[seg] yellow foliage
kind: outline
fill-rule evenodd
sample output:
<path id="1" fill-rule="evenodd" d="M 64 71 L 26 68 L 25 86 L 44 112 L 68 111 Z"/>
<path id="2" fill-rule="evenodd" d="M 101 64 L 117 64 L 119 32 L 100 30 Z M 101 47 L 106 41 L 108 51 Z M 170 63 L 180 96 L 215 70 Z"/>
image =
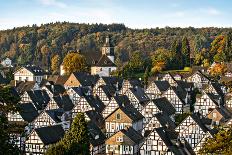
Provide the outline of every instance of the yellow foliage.
<path id="1" fill-rule="evenodd" d="M 86 60 L 84 56 L 78 53 L 70 53 L 66 55 L 63 62 L 64 69 L 65 71 L 68 75 L 74 72 L 86 71 Z"/>
<path id="2" fill-rule="evenodd" d="M 227 68 L 225 64 L 223 63 L 217 63 L 211 68 L 210 69 L 210 74 L 213 76 L 223 75 L 227 70 Z"/>

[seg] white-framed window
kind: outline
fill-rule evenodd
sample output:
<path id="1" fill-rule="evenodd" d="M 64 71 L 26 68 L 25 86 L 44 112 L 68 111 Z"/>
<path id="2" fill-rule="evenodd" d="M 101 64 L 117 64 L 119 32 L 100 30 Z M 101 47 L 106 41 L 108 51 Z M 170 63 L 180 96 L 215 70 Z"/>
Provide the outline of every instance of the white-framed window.
<path id="1" fill-rule="evenodd" d="M 214 111 L 212 115 L 213 119 L 216 119 L 217 117 L 217 113 L 215 112 Z"/>

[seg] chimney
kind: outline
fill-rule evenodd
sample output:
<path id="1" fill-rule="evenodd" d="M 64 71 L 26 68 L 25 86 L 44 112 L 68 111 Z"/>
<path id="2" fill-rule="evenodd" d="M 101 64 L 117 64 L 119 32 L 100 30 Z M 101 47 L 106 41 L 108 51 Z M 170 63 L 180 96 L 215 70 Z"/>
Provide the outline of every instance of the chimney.
<path id="1" fill-rule="evenodd" d="M 17 87 L 17 80 L 14 80 L 14 86 Z"/>

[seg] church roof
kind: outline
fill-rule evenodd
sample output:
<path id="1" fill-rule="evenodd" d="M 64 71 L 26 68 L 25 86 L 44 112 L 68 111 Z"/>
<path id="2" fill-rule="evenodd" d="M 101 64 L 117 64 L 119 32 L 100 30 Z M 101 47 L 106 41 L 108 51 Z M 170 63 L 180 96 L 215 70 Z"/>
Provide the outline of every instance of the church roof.
<path id="1" fill-rule="evenodd" d="M 116 66 L 106 55 L 102 55 L 98 62 L 97 62 L 95 66 L 104 67 L 110 67 L 115 66 L 116 68 Z"/>

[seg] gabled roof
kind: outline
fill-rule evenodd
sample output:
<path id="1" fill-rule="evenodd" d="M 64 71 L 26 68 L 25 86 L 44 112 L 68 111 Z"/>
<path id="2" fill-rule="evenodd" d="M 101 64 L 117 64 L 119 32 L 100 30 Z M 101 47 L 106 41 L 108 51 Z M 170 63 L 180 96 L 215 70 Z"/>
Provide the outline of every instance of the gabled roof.
<path id="1" fill-rule="evenodd" d="M 129 88 L 130 90 L 133 94 L 138 100 L 140 102 L 143 104 L 148 102 L 149 100 L 150 102 L 150 99 L 145 92 L 141 87 L 135 87 L 133 88 Z"/>
<path id="2" fill-rule="evenodd" d="M 59 108 L 63 108 L 64 111 L 68 111 L 72 110 L 72 109 L 74 106 L 71 100 L 68 95 L 61 95 L 57 96 L 54 96 L 53 98 L 54 100 L 57 104 Z"/>
<path id="3" fill-rule="evenodd" d="M 46 145 L 53 144 L 57 142 L 62 138 L 63 138 L 63 137 L 65 133 L 61 125 L 56 125 L 52 126 L 44 127 L 40 128 L 36 128 L 35 131 L 45 146 Z"/>
<path id="4" fill-rule="evenodd" d="M 54 84 L 56 85 L 47 85 L 43 86 L 45 87 L 55 96 L 61 94 L 63 94 L 65 92 L 65 88 L 61 85 Z"/>
<path id="5" fill-rule="evenodd" d="M 175 122 L 174 123 L 171 119 L 166 113 L 162 112 L 163 113 L 159 113 L 155 114 L 155 116 L 159 122 L 163 127 L 167 127 L 173 129 L 176 127 Z"/>
<path id="6" fill-rule="evenodd" d="M 61 118 L 64 112 L 63 109 L 50 109 L 52 110 L 47 110 L 45 111 L 51 118 L 54 122 L 58 123 L 62 121 Z"/>
<path id="7" fill-rule="evenodd" d="M 26 69 L 34 75 L 37 76 L 43 76 L 45 74 L 44 70 L 37 66 L 32 66 L 26 65 L 28 66 L 24 66 L 19 69 L 19 70 L 23 68 L 25 68 Z"/>
<path id="8" fill-rule="evenodd" d="M 98 62 L 97 61 L 96 65 L 93 66 L 104 67 L 116 67 L 116 66 L 105 54 L 103 55 L 102 55 Z"/>
<path id="9" fill-rule="evenodd" d="M 176 110 L 175 111 L 175 107 L 173 107 L 173 106 L 166 97 L 161 97 L 163 98 L 157 98 L 151 101 L 153 101 L 153 102 L 159 110 L 164 112 L 168 114 L 168 115 L 172 115 L 175 114 Z"/>
<path id="10" fill-rule="evenodd" d="M 232 113 L 226 108 L 222 106 L 221 107 L 217 107 L 209 113 L 213 113 L 215 111 L 219 112 L 224 118 L 224 119 L 228 119 L 232 117 Z"/>
<path id="11" fill-rule="evenodd" d="M 110 98 L 115 94 L 116 90 L 114 89 L 115 88 L 109 85 L 101 85 L 103 86 L 99 86 L 98 89 L 101 88 L 104 92 L 108 98 Z"/>
<path id="12" fill-rule="evenodd" d="M 170 86 L 169 82 L 167 81 L 154 81 L 154 83 L 161 92 L 163 92 L 167 90 Z"/>
<path id="13" fill-rule="evenodd" d="M 96 124 L 99 128 L 100 126 L 100 128 L 104 126 L 104 119 L 102 115 L 94 110 L 88 110 L 90 111 L 85 111 L 85 114 L 88 116 L 92 123 Z"/>
<path id="14" fill-rule="evenodd" d="M 29 123 L 33 121 L 39 114 L 37 110 L 35 108 L 32 103 L 21 103 L 23 104 L 19 104 L 19 109 L 20 107 L 19 113 L 23 119 L 23 120 L 28 122 Z"/>
<path id="15" fill-rule="evenodd" d="M 94 146 L 98 146 L 104 144 L 106 139 L 105 135 L 104 135 L 98 126 L 94 123 L 93 124 L 90 120 L 90 122 L 88 122 L 87 126 L 88 128 L 90 140 L 90 144 Z"/>
<path id="16" fill-rule="evenodd" d="M 117 96 L 113 96 L 114 100 L 116 101 L 119 106 L 126 106 L 130 104 L 130 100 L 129 100 L 128 96 L 124 95 L 115 95 Z"/>
<path id="17" fill-rule="evenodd" d="M 133 128 L 132 127 L 128 127 L 128 128 L 123 129 L 118 132 L 121 132 L 125 135 L 136 144 L 138 144 L 143 141 L 144 137 L 138 132 Z"/>
<path id="18" fill-rule="evenodd" d="M 83 96 L 88 103 L 91 107 L 95 108 L 96 111 L 100 113 L 102 112 L 105 107 L 104 103 L 97 97 L 95 97 L 92 95 L 85 95 L 87 96 Z"/>
<path id="19" fill-rule="evenodd" d="M 76 72 L 72 73 L 78 81 L 79 81 L 82 86 L 93 86 L 96 82 L 98 77 L 96 76 L 90 75 L 86 73 L 82 72 Z"/>
<path id="20" fill-rule="evenodd" d="M 124 105 L 120 106 L 117 108 L 110 114 L 105 118 L 105 120 L 113 114 L 119 109 L 123 111 L 125 115 L 126 115 L 133 121 L 138 121 L 144 118 L 144 116 L 134 108 L 134 106 L 130 104 L 126 104 L 128 105 Z"/>

